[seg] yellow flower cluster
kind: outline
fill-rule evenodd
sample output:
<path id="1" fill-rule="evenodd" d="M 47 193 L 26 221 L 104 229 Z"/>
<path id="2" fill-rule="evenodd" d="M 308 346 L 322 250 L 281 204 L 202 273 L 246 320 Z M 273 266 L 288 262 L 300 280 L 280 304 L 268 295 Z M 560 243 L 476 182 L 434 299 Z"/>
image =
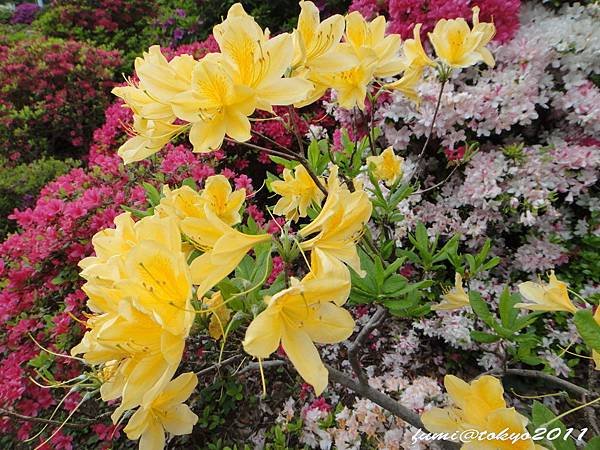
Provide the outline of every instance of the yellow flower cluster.
<path id="1" fill-rule="evenodd" d="M 517 303 L 515 307 L 525 308 L 536 311 L 546 311 L 550 312 L 561 311 L 567 312 L 575 314 L 578 310 L 573 304 L 569 297 L 568 286 L 565 282 L 558 280 L 553 270 L 550 273 L 548 283 L 542 283 L 526 282 L 519 285 L 520 294 L 529 302 L 521 303 Z M 600 370 L 600 353 L 592 349 L 592 358 L 595 364 L 595 369 Z M 596 308 L 594 315 L 594 319 L 600 326 L 600 308 Z"/>
<path id="2" fill-rule="evenodd" d="M 83 354 L 86 362 L 99 367 L 102 400 L 122 400 L 111 417 L 116 424 L 126 411 L 137 409 L 124 429 L 130 439 L 140 439 L 140 449 L 162 448 L 165 432 L 176 434 L 190 433 L 197 418 L 182 402 L 189 397 L 198 380 L 192 372 L 173 378 L 181 362 L 185 342 L 197 314 L 190 303 L 194 295 L 213 311 L 208 334 L 219 340 L 231 315 L 219 291 L 204 299 L 211 289 L 237 267 L 248 251 L 256 245 L 273 239 L 269 234 L 246 235 L 233 227 L 241 222 L 240 210 L 245 199 L 244 189 L 234 191 L 225 177 L 218 175 L 207 178 L 203 191 L 198 192 L 187 186 L 172 190 L 167 186 L 163 186 L 163 196 L 151 215 L 135 222 L 128 212 L 115 218 L 115 228 L 99 231 L 92 240 L 96 255 L 80 261 L 89 307 L 93 313 L 87 321 L 88 330 L 80 343 L 72 349 L 72 355 Z M 320 393 L 326 388 L 328 376 L 314 343 L 336 343 L 348 338 L 353 332 L 354 320 L 342 306 L 348 299 L 351 285 L 349 267 L 361 274 L 356 244 L 371 213 L 371 203 L 363 190 L 350 191 L 339 182 L 337 166 L 332 166 L 328 182 L 328 196 L 318 216 L 301 230 L 301 250 L 311 252 L 309 273 L 300 280 L 292 278 L 289 287 L 270 297 L 265 297 L 266 308 L 248 327 L 243 346 L 248 353 L 259 358 L 267 357 L 281 345 L 302 377 Z M 316 206 L 321 205 L 322 195 L 315 200 Z M 202 252 L 189 262 L 194 251 Z"/>
<path id="3" fill-rule="evenodd" d="M 562 311 L 575 313 L 576 309 L 570 300 L 566 283 L 558 280 L 553 271 L 551 271 L 548 284 L 530 282 L 530 281 L 519 284 L 519 290 L 521 294 L 528 302 L 515 304 L 515 307 L 527 308 L 531 310 L 546 311 Z"/>
<path id="4" fill-rule="evenodd" d="M 469 384 L 453 375 L 447 375 L 444 380 L 445 387 L 453 404 L 446 408 L 434 408 L 422 414 L 421 418 L 428 431 L 435 433 L 451 433 L 472 430 L 500 435 L 502 431 L 509 435 L 525 435 L 528 419 L 520 414 L 513 408 L 508 408 L 503 397 L 504 390 L 501 383 L 497 378 L 486 375 L 479 378 Z M 542 450 L 545 448 L 535 444 L 532 439 L 515 441 L 498 439 L 487 439 L 481 440 L 476 439 L 462 444 L 461 450 L 495 450 L 504 449 L 527 450 Z"/>
<path id="5" fill-rule="evenodd" d="M 272 182 L 270 188 L 276 193 L 281 196 L 274 208 L 273 213 L 277 215 L 284 215 L 287 220 L 297 221 L 300 218 L 306 217 L 308 213 L 308 208 L 312 205 L 320 205 L 324 197 L 324 195 L 309 174 L 304 166 L 299 165 L 294 168 L 294 172 L 286 168 L 283 172 L 283 180 L 277 180 Z"/>
<path id="6" fill-rule="evenodd" d="M 132 137 L 118 150 L 125 163 L 142 160 L 155 153 L 177 135 L 187 132 L 195 152 L 207 152 L 220 148 L 226 136 L 238 142 L 245 142 L 251 138 L 250 116 L 257 110 L 273 112 L 273 106 L 284 105 L 305 106 L 317 100 L 329 89 L 335 89 L 339 106 L 364 109 L 369 88 L 374 81 L 403 74 L 397 82 L 386 84 L 386 88 L 398 90 L 416 101 L 417 97 L 415 88 L 420 81 L 424 68 L 435 64 L 424 52 L 419 35 L 420 25 L 415 26 L 415 37 L 402 45 L 400 35 L 394 34 L 386 35 L 386 20 L 382 15 L 369 22 L 357 11 L 345 16 L 335 15 L 321 22 L 318 9 L 311 1 L 301 1 L 298 23 L 293 33 L 285 33 L 272 37 L 255 22 L 238 2 L 229 9 L 226 19 L 212 30 L 221 52 L 208 54 L 198 61 L 190 55 L 180 55 L 167 62 L 159 46 L 153 46 L 134 62 L 138 81 L 114 89 L 113 93 L 123 99 L 134 115 Z M 494 35 L 494 24 L 478 23 L 478 11 L 475 7 L 472 31 L 462 18 L 439 22 L 430 38 L 440 58 L 452 67 L 464 67 L 481 60 L 493 65 L 493 58 L 485 46 Z"/>
<path id="7" fill-rule="evenodd" d="M 254 245 L 272 239 L 268 234 L 253 236 L 244 234 L 231 227 L 240 221 L 239 211 L 245 199 L 244 190 L 233 191 L 225 176 L 215 176 L 207 179 L 204 190 L 199 193 L 188 187 L 171 190 L 164 186 L 164 196 L 153 215 L 134 222 L 128 212 L 115 217 L 115 228 L 97 232 L 92 241 L 96 255 L 80 261 L 81 275 L 86 281 L 83 288 L 88 297 L 88 306 L 94 313 L 87 321 L 88 330 L 80 343 L 72 349 L 72 354 L 82 354 L 88 363 L 101 366 L 101 397 L 106 401 L 121 399 L 121 403 L 111 417 L 116 424 L 125 411 L 138 408 L 124 430 L 131 439 L 140 439 L 140 449 L 162 448 L 159 443 L 164 443 L 164 433 L 179 434 L 189 433 L 197 418 L 183 402 L 191 393 L 197 382 L 195 374 L 186 373 L 172 380 L 181 360 L 185 342 L 195 318 L 191 302 L 193 294 L 200 298 L 233 270 Z M 187 260 L 192 248 L 182 245 L 182 233 L 194 247 L 205 252 L 188 265 Z M 223 303 L 213 299 L 217 309 Z"/>
<path id="8" fill-rule="evenodd" d="M 301 251 L 310 251 L 310 271 L 302 280 L 292 279 L 289 287 L 273 296 L 264 299 L 267 306 L 248 327 L 243 345 L 246 352 L 259 358 L 266 358 L 281 345 L 293 364 L 305 381 L 313 386 L 317 395 L 321 394 L 328 382 L 328 372 L 321 360 L 314 343 L 329 344 L 343 341 L 353 333 L 354 321 L 349 313 L 341 307 L 348 299 L 351 285 L 349 267 L 363 277 L 356 246 L 364 228 L 371 215 L 372 205 L 365 191 L 359 188 L 352 192 L 338 181 L 338 166 L 332 166 L 327 185 L 328 195 L 318 216 L 298 232 L 305 240 L 300 243 Z"/>
<path id="9" fill-rule="evenodd" d="M 432 33 L 428 34 L 429 39 L 442 65 L 451 68 L 463 68 L 473 65 L 482 61 L 492 68 L 495 64 L 494 58 L 486 46 L 495 35 L 495 26 L 491 23 L 485 23 L 479 22 L 479 7 L 473 7 L 473 25 L 471 29 L 464 18 L 460 18 L 447 20 L 443 19 L 437 22 Z M 421 24 L 416 24 L 413 31 L 414 37 L 405 41 L 402 48 L 403 52 L 402 60 L 404 75 L 397 81 L 383 86 L 388 89 L 398 90 L 411 99 L 418 102 L 418 96 L 415 89 L 422 76 L 424 69 L 428 66 L 435 66 L 434 61 L 428 56 L 423 48 L 420 38 Z"/>
<path id="10" fill-rule="evenodd" d="M 402 177 L 404 160 L 402 157 L 395 155 L 392 147 L 390 146 L 383 151 L 380 155 L 372 156 L 367 157 L 367 163 L 372 170 L 372 172 L 376 179 L 384 181 L 388 186 L 392 186 Z"/>
<path id="11" fill-rule="evenodd" d="M 470 304 L 467 292 L 463 289 L 462 276 L 457 272 L 455 275 L 455 287 L 445 293 L 442 297 L 442 302 L 432 307 L 431 310 L 442 310 L 447 311 L 460 309 L 467 306 Z"/>

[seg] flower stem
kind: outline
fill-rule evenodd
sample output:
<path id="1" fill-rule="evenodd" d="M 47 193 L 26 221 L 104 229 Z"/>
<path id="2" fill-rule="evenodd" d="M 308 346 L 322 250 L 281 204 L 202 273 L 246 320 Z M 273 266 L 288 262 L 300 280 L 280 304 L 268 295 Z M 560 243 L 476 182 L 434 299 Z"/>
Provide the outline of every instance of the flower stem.
<path id="1" fill-rule="evenodd" d="M 239 142 L 229 138 L 225 138 L 229 142 L 244 145 L 255 150 L 262 151 L 272 155 L 287 159 L 296 161 L 303 165 L 314 182 L 318 188 L 322 191 L 326 197 L 328 193 L 327 190 L 318 178 L 312 169 L 307 159 L 303 156 L 299 154 L 295 154 L 288 150 L 286 152 L 274 150 L 258 145 L 247 142 Z"/>
<path id="2" fill-rule="evenodd" d="M 411 179 L 420 174 L 421 168 L 421 162 L 431 138 L 438 113 L 440 108 L 443 91 L 447 80 L 443 80 L 441 83 L 434 112 L 426 140 L 417 158 L 417 167 L 413 173 Z"/>

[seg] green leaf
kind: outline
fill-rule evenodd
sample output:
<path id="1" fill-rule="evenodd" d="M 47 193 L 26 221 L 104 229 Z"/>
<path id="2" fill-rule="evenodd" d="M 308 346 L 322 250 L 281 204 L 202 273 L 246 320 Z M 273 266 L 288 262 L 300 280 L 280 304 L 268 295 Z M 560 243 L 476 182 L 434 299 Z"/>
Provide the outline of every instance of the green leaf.
<path id="1" fill-rule="evenodd" d="M 310 143 L 308 149 L 308 160 L 311 167 L 315 170 L 318 168 L 321 153 L 320 152 L 319 142 L 313 139 Z"/>
<path id="2" fill-rule="evenodd" d="M 515 329 L 515 323 L 518 316 L 519 311 L 513 306 L 520 301 L 519 296 L 514 296 L 510 294 L 508 287 L 505 287 L 500 296 L 499 301 L 499 312 L 502 325 L 508 329 L 513 330 Z"/>
<path id="3" fill-rule="evenodd" d="M 515 331 L 518 331 L 528 326 L 537 320 L 538 317 L 544 313 L 542 312 L 535 312 L 520 317 L 515 321 L 514 328 Z"/>
<path id="4" fill-rule="evenodd" d="M 470 305 L 477 316 L 487 325 L 493 328 L 496 322 L 489 309 L 485 301 L 481 297 L 480 292 L 470 291 L 469 294 Z"/>
<path id="5" fill-rule="evenodd" d="M 590 310 L 578 310 L 574 317 L 574 322 L 584 342 L 595 351 L 600 352 L 600 325 L 595 320 Z"/>
<path id="6" fill-rule="evenodd" d="M 399 268 L 403 265 L 406 259 L 407 258 L 403 257 L 397 259 L 386 268 L 384 274 L 386 278 L 390 276 L 392 274 L 396 273 Z"/>
<path id="7" fill-rule="evenodd" d="M 470 332 L 471 338 L 476 341 L 482 343 L 493 343 L 498 341 L 502 338 L 500 336 L 483 332 L 475 330 Z"/>
<path id="8" fill-rule="evenodd" d="M 153 208 L 149 208 L 149 209 L 145 211 L 136 209 L 129 207 L 126 205 L 120 205 L 121 209 L 122 209 L 127 212 L 130 212 L 133 216 L 137 218 L 141 218 L 151 216 L 153 215 Z"/>
<path id="9" fill-rule="evenodd" d="M 429 240 L 428 236 L 427 231 L 423 223 L 419 222 L 416 227 L 415 233 L 416 241 L 418 245 L 418 248 L 428 249 L 429 245 Z"/>
<path id="10" fill-rule="evenodd" d="M 548 408 L 538 401 L 534 401 L 532 409 L 532 424 L 536 429 L 542 427 L 549 429 L 546 434 L 550 432 L 554 429 L 559 429 L 561 432 L 555 438 L 554 433 L 550 436 L 554 439 L 550 441 L 546 440 L 544 441 L 556 450 L 574 450 L 576 449 L 574 441 L 570 437 L 565 440 L 564 437 L 566 433 L 566 427 L 561 421 L 557 420 L 548 425 L 545 425 L 556 417 L 554 413 Z"/>
<path id="11" fill-rule="evenodd" d="M 386 294 L 392 295 L 403 289 L 407 286 L 407 282 L 405 278 L 401 276 L 397 275 L 393 275 L 386 279 L 383 285 L 383 292 Z"/>
<path id="12" fill-rule="evenodd" d="M 297 161 L 291 161 L 277 156 L 271 155 L 269 155 L 269 158 L 275 163 L 284 166 L 285 168 L 292 169 L 299 164 Z"/>
<path id="13" fill-rule="evenodd" d="M 149 202 L 151 206 L 155 206 L 159 204 L 160 203 L 161 195 L 159 191 L 151 184 L 146 182 L 143 182 L 142 184 L 147 195 Z"/>
<path id="14" fill-rule="evenodd" d="M 596 436 L 597 437 L 594 437 L 588 442 L 584 448 L 584 450 L 598 450 L 600 447 L 600 437 Z"/>
<path id="15" fill-rule="evenodd" d="M 198 187 L 196 182 L 193 177 L 189 177 L 185 179 L 184 179 L 182 183 L 182 186 L 185 186 L 189 187 L 194 190 L 197 190 Z"/>
<path id="16" fill-rule="evenodd" d="M 374 260 L 374 271 L 373 275 L 378 288 L 378 291 L 382 291 L 379 288 L 383 286 L 384 278 L 384 268 L 383 263 L 381 259 L 381 257 L 376 257 Z"/>
<path id="17" fill-rule="evenodd" d="M 486 271 L 491 269 L 499 264 L 501 260 L 500 257 L 495 256 L 483 265 L 483 271 Z"/>

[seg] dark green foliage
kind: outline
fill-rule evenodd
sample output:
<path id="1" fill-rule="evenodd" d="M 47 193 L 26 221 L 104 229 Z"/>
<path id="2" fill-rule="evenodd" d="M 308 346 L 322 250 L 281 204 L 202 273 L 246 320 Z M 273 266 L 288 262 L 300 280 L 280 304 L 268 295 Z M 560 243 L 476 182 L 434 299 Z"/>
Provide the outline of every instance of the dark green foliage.
<path id="1" fill-rule="evenodd" d="M 77 166 L 78 162 L 69 159 L 65 161 L 49 158 L 42 158 L 31 163 L 14 166 L 8 165 L 6 160 L 0 159 L 0 238 L 15 229 L 14 222 L 8 220 L 7 216 L 16 208 L 24 208 L 33 203 L 41 188 L 50 181 L 65 173 L 73 167 Z"/>

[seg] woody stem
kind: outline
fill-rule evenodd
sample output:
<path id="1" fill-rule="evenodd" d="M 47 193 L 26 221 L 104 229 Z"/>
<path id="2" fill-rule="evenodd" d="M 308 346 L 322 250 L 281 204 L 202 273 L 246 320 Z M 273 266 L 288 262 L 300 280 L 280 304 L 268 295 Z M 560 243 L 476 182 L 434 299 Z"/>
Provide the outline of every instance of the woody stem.
<path id="1" fill-rule="evenodd" d="M 308 160 L 301 155 L 292 153 L 288 150 L 287 152 L 279 151 L 271 149 L 258 145 L 248 142 L 238 142 L 229 138 L 225 138 L 229 142 L 244 145 L 255 150 L 266 152 L 266 153 L 286 159 L 293 160 L 299 162 L 307 171 L 309 175 L 316 185 L 326 197 L 328 193 L 327 190 L 318 178 L 310 166 Z"/>

